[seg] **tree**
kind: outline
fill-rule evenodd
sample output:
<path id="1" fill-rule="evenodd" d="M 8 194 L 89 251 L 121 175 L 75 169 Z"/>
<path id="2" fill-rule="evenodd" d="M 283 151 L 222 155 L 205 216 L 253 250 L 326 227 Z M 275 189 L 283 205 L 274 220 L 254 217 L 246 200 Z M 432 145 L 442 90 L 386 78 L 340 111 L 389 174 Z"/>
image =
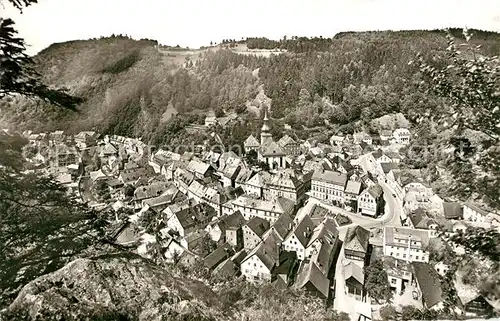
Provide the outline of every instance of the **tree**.
<path id="1" fill-rule="evenodd" d="M 258 166 L 264 171 L 269 171 L 270 169 L 269 164 L 266 162 L 259 162 Z"/>
<path id="2" fill-rule="evenodd" d="M 217 243 L 211 239 L 210 235 L 208 234 L 202 237 L 200 249 L 202 255 L 205 256 L 213 252 L 217 247 Z"/>
<path id="3" fill-rule="evenodd" d="M 382 301 L 390 302 L 393 296 L 388 277 L 381 259 L 376 259 L 366 268 L 365 273 L 367 275 L 366 280 L 365 287 L 370 297 L 374 299 L 378 303 Z"/>
<path id="4" fill-rule="evenodd" d="M 9 96 L 14 96 L 18 94 L 28 97 L 37 98 L 48 102 L 55 105 L 75 109 L 77 105 L 81 103 L 83 99 L 69 95 L 65 90 L 58 90 L 52 89 L 42 83 L 41 76 L 37 73 L 33 67 L 33 61 L 26 53 L 26 44 L 22 38 L 17 37 L 17 32 L 14 26 L 14 21 L 9 18 L 4 18 L 0 17 L 0 99 Z M 36 0 L 8 0 L 13 6 L 19 10 L 37 2 Z"/>
<path id="5" fill-rule="evenodd" d="M 380 317 L 381 317 L 383 321 L 394 320 L 398 319 L 397 318 L 397 313 L 393 305 L 384 305 L 380 310 Z"/>
<path id="6" fill-rule="evenodd" d="M 258 165 L 258 156 L 256 151 L 254 150 L 249 150 L 245 155 L 245 159 L 246 157 L 247 162 L 250 166 L 254 166 Z"/>
<path id="7" fill-rule="evenodd" d="M 405 320 L 409 320 L 418 319 L 419 314 L 419 310 L 415 307 L 410 305 L 407 305 L 402 307 L 401 319 L 407 321 Z"/>
<path id="8" fill-rule="evenodd" d="M 98 181 L 94 186 L 95 186 L 95 191 L 96 195 L 99 200 L 106 201 L 110 199 L 111 197 L 110 193 L 109 188 L 105 181 L 101 180 L 102 181 Z"/>
<path id="9" fill-rule="evenodd" d="M 50 177 L 40 177 L 35 174 L 29 174 L 14 166 L 5 166 L 4 157 L 0 158 L 0 179 L 0 224 L 1 228 L 0 239 L 0 306 L 6 305 L 23 285 L 39 276 L 53 271 L 61 267 L 71 259 L 80 256 L 105 243 L 104 234 L 105 221 L 99 218 L 95 213 L 76 201 L 74 197 L 68 197 L 66 189 L 58 184 Z"/>
<path id="10" fill-rule="evenodd" d="M 417 113 L 416 122 L 429 118 L 444 128 L 452 131 L 453 135 L 449 142 L 449 146 L 455 149 L 454 158 L 451 163 L 450 170 L 459 183 L 454 189 L 463 197 L 470 197 L 474 192 L 484 197 L 486 202 L 493 206 L 497 206 L 500 202 L 500 159 L 498 155 L 500 148 L 500 128 L 498 124 L 500 120 L 500 60 L 496 57 L 490 57 L 480 53 L 478 47 L 473 47 L 470 42 L 471 35 L 464 29 L 465 44 L 461 45 L 465 51 L 459 51 L 455 39 L 449 34 L 446 62 L 445 66 L 430 65 L 419 55 L 419 67 L 424 76 L 426 92 L 445 100 L 440 108 L 429 109 L 424 107 Z M 472 144 L 471 137 L 479 138 L 477 132 L 483 133 L 487 138 Z M 468 134 L 467 130 L 477 134 Z"/>
<path id="11" fill-rule="evenodd" d="M 108 244 L 104 234 L 105 222 L 93 212 L 67 195 L 67 190 L 54 181 L 52 177 L 41 177 L 24 171 L 25 165 L 22 161 L 21 149 L 8 144 L 0 144 L 0 301 L 0 309 L 9 303 L 23 285 L 39 276 L 56 270 L 73 258 L 90 254 L 102 249 L 101 245 Z M 17 95 L 44 100 L 57 106 L 62 106 L 74 109 L 82 100 L 69 95 L 63 91 L 50 89 L 41 82 L 41 78 L 33 68 L 33 62 L 26 52 L 24 39 L 16 37 L 13 20 L 0 18 L 0 98 Z M 19 10 L 36 2 L 36 0 L 8 0 Z M 17 162 L 10 161 L 17 158 Z"/>
<path id="12" fill-rule="evenodd" d="M 469 228 L 466 233 L 459 233 L 452 236 L 451 241 L 458 245 L 464 246 L 467 252 L 473 256 L 479 254 L 490 259 L 493 262 L 500 262 L 500 233 L 493 229 L 473 228 Z"/>

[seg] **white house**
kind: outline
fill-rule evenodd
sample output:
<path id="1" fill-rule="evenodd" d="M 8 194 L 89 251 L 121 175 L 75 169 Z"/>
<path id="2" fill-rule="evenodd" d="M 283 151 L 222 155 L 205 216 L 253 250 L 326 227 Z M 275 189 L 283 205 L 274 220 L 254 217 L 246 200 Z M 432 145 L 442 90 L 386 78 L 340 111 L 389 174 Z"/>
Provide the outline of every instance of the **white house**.
<path id="1" fill-rule="evenodd" d="M 205 123 L 204 123 L 206 127 L 208 127 L 215 126 L 217 123 L 217 118 L 214 116 L 207 116 L 205 119 Z"/>
<path id="2" fill-rule="evenodd" d="M 401 227 L 396 227 L 386 226 L 384 229 L 384 238 L 383 247 L 384 255 L 393 257 L 397 259 L 405 260 L 408 262 L 429 262 L 429 253 L 428 248 L 430 235 L 428 230 L 424 230 Z"/>
<path id="3" fill-rule="evenodd" d="M 464 220 L 471 222 L 483 223 L 487 223 L 491 221 L 488 217 L 488 216 L 491 212 L 481 208 L 475 205 L 470 203 L 466 203 L 463 208 L 463 216 Z"/>
<path id="4" fill-rule="evenodd" d="M 322 170 L 316 170 L 313 175 L 311 179 L 311 193 L 313 197 L 322 200 L 326 200 L 335 201 L 343 203 L 345 199 L 345 195 L 344 192 L 347 181 L 347 175 L 339 172 L 334 171 Z"/>
<path id="5" fill-rule="evenodd" d="M 270 234 L 265 240 L 258 245 L 251 251 L 248 254 L 242 262 L 240 269 L 242 274 L 247 281 L 262 282 L 271 282 L 274 268 L 279 264 L 279 245 L 273 234 Z"/>
<path id="6" fill-rule="evenodd" d="M 278 197 L 269 201 L 255 199 L 246 195 L 242 195 L 234 200 L 232 204 L 234 211 L 240 211 L 246 220 L 248 220 L 254 217 L 260 217 L 274 224 L 283 213 L 293 214 L 295 204 L 292 201 L 282 197 Z"/>
<path id="7" fill-rule="evenodd" d="M 298 260 L 303 260 L 306 256 L 306 249 L 309 243 L 310 238 L 312 237 L 315 226 L 313 222 L 310 217 L 306 215 L 297 225 L 290 234 L 286 237 L 282 243 L 283 249 L 290 252 L 296 252 Z"/>
<path id="8" fill-rule="evenodd" d="M 411 135 L 409 130 L 406 128 L 398 128 L 394 130 L 392 135 L 395 143 L 405 145 L 409 144 Z"/>
<path id="9" fill-rule="evenodd" d="M 249 180 L 244 183 L 241 184 L 242 187 L 246 194 L 254 196 L 258 198 L 264 197 L 263 196 L 263 189 L 265 184 L 270 178 L 270 174 L 266 172 L 262 171 L 261 171 L 252 176 Z"/>
<path id="10" fill-rule="evenodd" d="M 358 200 L 358 212 L 362 214 L 372 216 L 376 216 L 380 214 L 383 210 L 382 206 L 383 202 L 383 191 L 380 185 L 376 184 L 366 189 L 359 195 Z"/>

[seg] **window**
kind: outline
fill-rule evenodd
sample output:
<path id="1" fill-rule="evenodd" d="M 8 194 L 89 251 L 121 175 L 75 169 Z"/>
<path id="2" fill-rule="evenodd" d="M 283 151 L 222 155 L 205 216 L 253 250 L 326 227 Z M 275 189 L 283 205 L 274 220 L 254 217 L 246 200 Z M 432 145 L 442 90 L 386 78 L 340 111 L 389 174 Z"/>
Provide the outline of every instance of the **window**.
<path id="1" fill-rule="evenodd" d="M 406 258 L 406 254 L 403 254 L 403 258 Z"/>
<path id="2" fill-rule="evenodd" d="M 391 278 L 391 284 L 396 284 L 397 280 L 393 278 Z"/>

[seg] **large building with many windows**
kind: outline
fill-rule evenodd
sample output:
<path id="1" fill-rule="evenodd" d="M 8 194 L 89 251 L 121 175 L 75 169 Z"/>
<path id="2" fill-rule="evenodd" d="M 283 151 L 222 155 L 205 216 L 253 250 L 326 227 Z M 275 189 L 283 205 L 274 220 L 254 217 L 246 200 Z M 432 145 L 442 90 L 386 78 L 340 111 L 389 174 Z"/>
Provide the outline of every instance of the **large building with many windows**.
<path id="1" fill-rule="evenodd" d="M 424 230 L 401 227 L 392 227 L 386 226 L 384 229 L 384 241 L 383 245 L 384 255 L 389 256 L 409 262 L 429 262 L 429 252 L 428 248 L 430 236 L 428 230 Z"/>
<path id="2" fill-rule="evenodd" d="M 313 175 L 311 179 L 311 196 L 320 200 L 335 201 L 340 203 L 344 203 L 345 199 L 345 188 L 347 181 L 347 176 L 346 174 L 334 171 L 322 170 L 316 170 Z"/>

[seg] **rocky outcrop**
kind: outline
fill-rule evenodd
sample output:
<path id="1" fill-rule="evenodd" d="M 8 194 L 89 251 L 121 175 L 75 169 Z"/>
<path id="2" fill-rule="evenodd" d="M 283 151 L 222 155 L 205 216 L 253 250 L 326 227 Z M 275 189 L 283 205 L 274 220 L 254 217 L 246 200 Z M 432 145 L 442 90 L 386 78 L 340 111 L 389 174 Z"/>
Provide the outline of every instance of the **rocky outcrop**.
<path id="1" fill-rule="evenodd" d="M 222 320 L 227 319 L 218 312 L 219 303 L 212 291 L 201 282 L 176 278 L 166 271 L 137 256 L 128 254 L 119 254 L 98 257 L 90 259 L 77 259 L 56 272 L 42 276 L 26 285 L 4 315 L 5 320 L 153 320 Z"/>

